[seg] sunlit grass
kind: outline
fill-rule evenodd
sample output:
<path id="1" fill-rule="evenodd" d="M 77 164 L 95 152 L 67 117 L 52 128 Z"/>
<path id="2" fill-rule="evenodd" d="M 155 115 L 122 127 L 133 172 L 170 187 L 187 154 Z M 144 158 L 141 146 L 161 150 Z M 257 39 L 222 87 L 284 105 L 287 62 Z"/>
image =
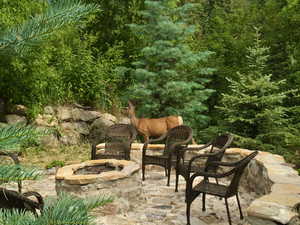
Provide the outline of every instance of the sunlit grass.
<path id="1" fill-rule="evenodd" d="M 49 165 L 54 161 L 62 161 L 66 165 L 75 163 L 79 163 L 86 160 L 90 159 L 90 153 L 91 149 L 89 144 L 81 144 L 83 145 L 73 146 L 65 146 L 57 148 L 49 149 L 42 149 L 39 147 L 32 147 L 28 148 L 24 151 L 20 157 L 20 158 L 22 165 L 28 165 L 38 167 L 43 169 L 47 167 L 47 165 Z"/>

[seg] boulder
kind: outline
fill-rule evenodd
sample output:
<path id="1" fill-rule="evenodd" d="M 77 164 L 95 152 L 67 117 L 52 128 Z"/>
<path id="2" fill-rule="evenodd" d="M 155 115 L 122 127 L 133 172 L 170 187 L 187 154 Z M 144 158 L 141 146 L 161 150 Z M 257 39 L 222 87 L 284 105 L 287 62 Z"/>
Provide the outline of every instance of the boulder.
<path id="1" fill-rule="evenodd" d="M 52 115 L 48 114 L 42 114 L 44 115 L 39 114 L 36 118 L 34 122 L 37 126 L 42 126 L 51 127 L 58 126 L 58 121 L 56 117 Z"/>
<path id="2" fill-rule="evenodd" d="M 7 108 L 7 113 L 12 114 L 14 114 L 22 116 L 26 116 L 26 111 L 28 110 L 26 106 L 18 104 L 16 105 L 12 105 Z"/>
<path id="3" fill-rule="evenodd" d="M 86 135 L 90 134 L 89 133 L 89 125 L 87 123 L 83 122 L 73 122 L 75 123 L 68 122 L 64 122 L 60 124 L 62 129 L 64 130 L 69 129 L 67 130 L 72 130 L 76 131 L 81 134 Z"/>
<path id="4" fill-rule="evenodd" d="M 59 141 L 57 137 L 55 135 L 51 134 L 50 135 L 42 136 L 40 139 L 40 146 L 45 149 L 58 148 L 59 146 Z"/>
<path id="5" fill-rule="evenodd" d="M 78 108 L 74 108 L 72 111 L 72 116 L 74 121 L 92 121 L 100 117 L 101 115 L 101 113 L 96 111 L 88 111 Z"/>
<path id="6" fill-rule="evenodd" d="M 81 142 L 81 138 L 80 134 L 77 131 L 73 130 L 67 129 L 62 132 L 61 131 L 61 136 L 59 140 L 62 144 L 67 145 L 77 145 Z"/>
<path id="7" fill-rule="evenodd" d="M 44 114 L 50 115 L 54 115 L 55 113 L 55 111 L 53 107 L 51 106 L 48 106 L 44 107 L 44 112 L 43 110 Z"/>
<path id="8" fill-rule="evenodd" d="M 101 117 L 97 119 L 92 123 L 90 131 L 88 138 L 91 143 L 99 143 L 104 142 L 105 136 L 105 135 L 107 128 L 114 124 L 116 124 L 111 120 L 106 118 L 110 118 L 109 116 L 106 116 L 102 117 L 101 115 Z M 113 119 L 113 116 L 111 117 Z"/>
<path id="9" fill-rule="evenodd" d="M 59 121 L 70 121 L 72 118 L 72 109 L 71 107 L 63 106 L 59 106 L 57 109 L 57 117 Z"/>
<path id="10" fill-rule="evenodd" d="M 7 114 L 6 116 L 5 114 L 5 119 L 7 123 L 11 125 L 14 124 L 20 123 L 27 124 L 27 120 L 25 116 L 21 116 L 14 114 Z"/>
<path id="11" fill-rule="evenodd" d="M 129 118 L 127 117 L 121 117 L 118 119 L 118 123 L 127 124 L 131 124 L 131 122 Z"/>

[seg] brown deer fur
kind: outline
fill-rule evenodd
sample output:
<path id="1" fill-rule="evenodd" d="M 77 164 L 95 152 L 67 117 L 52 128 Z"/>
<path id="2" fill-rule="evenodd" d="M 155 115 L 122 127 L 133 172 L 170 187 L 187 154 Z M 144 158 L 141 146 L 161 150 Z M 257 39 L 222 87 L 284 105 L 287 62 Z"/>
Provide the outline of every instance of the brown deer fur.
<path id="1" fill-rule="evenodd" d="M 148 141 L 150 136 L 158 137 L 162 135 L 172 128 L 183 124 L 183 120 L 181 116 L 170 116 L 159 118 L 137 118 L 135 114 L 135 108 L 133 104 L 129 101 L 128 114 L 131 121 L 131 124 L 137 129 L 139 133 L 143 135 L 145 143 L 147 141 Z"/>

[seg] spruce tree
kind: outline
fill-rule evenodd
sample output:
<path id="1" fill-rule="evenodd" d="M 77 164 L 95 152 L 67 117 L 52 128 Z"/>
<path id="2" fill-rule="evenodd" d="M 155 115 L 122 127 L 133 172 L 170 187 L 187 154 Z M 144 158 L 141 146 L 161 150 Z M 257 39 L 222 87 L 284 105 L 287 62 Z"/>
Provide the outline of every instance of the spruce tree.
<path id="1" fill-rule="evenodd" d="M 149 0 L 145 2 L 145 10 L 141 12 L 144 22 L 143 24 L 131 24 L 130 26 L 134 34 L 144 43 L 144 47 L 140 50 L 138 58 L 133 64 L 134 68 L 131 72 L 133 79 L 133 84 L 129 89 L 129 99 L 133 100 L 137 105 L 138 115 L 145 117 L 161 117 L 169 115 L 178 115 L 183 116 L 185 122 L 190 125 L 203 125 L 207 122 L 208 117 L 205 113 L 207 109 L 206 101 L 213 91 L 207 88 L 209 81 L 209 75 L 215 70 L 204 66 L 212 52 L 208 51 L 197 52 L 193 52 L 189 45 L 189 40 L 191 40 L 196 29 L 189 23 L 189 19 L 193 16 L 193 9 L 196 9 L 197 4 L 187 3 L 180 6 L 173 0 L 167 0 L 155 1 Z"/>
<path id="2" fill-rule="evenodd" d="M 248 63 L 248 73 L 237 73 L 237 80 L 228 79 L 230 93 L 223 94 L 221 102 L 222 106 L 217 108 L 224 114 L 224 119 L 227 129 L 238 137 L 237 142 L 239 146 L 250 148 L 260 148 L 260 150 L 277 150 L 286 145 L 293 135 L 288 126 L 288 120 L 285 116 L 289 109 L 282 105 L 289 92 L 290 94 L 293 90 L 283 92 L 281 88 L 285 83 L 285 80 L 277 81 L 272 80 L 272 74 L 266 74 L 266 64 L 269 57 L 268 52 L 268 48 L 263 46 L 259 31 L 260 30 L 256 28 L 254 44 L 248 48 L 248 53 L 247 57 Z"/>

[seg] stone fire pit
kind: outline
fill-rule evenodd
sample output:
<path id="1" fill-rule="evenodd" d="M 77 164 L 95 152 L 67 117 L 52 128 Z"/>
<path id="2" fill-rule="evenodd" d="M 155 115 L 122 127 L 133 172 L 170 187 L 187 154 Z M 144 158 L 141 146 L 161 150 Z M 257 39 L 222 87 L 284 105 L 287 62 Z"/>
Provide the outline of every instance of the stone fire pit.
<path id="1" fill-rule="evenodd" d="M 133 161 L 110 159 L 102 159 L 98 160 L 92 160 L 77 164 L 69 165 L 58 169 L 55 179 L 56 179 L 56 192 L 68 192 L 80 196 L 103 195 L 111 195 L 115 197 L 115 202 L 122 202 L 129 206 L 134 205 L 139 198 L 142 190 L 141 187 L 141 180 L 138 172 L 140 168 L 139 164 Z"/>

